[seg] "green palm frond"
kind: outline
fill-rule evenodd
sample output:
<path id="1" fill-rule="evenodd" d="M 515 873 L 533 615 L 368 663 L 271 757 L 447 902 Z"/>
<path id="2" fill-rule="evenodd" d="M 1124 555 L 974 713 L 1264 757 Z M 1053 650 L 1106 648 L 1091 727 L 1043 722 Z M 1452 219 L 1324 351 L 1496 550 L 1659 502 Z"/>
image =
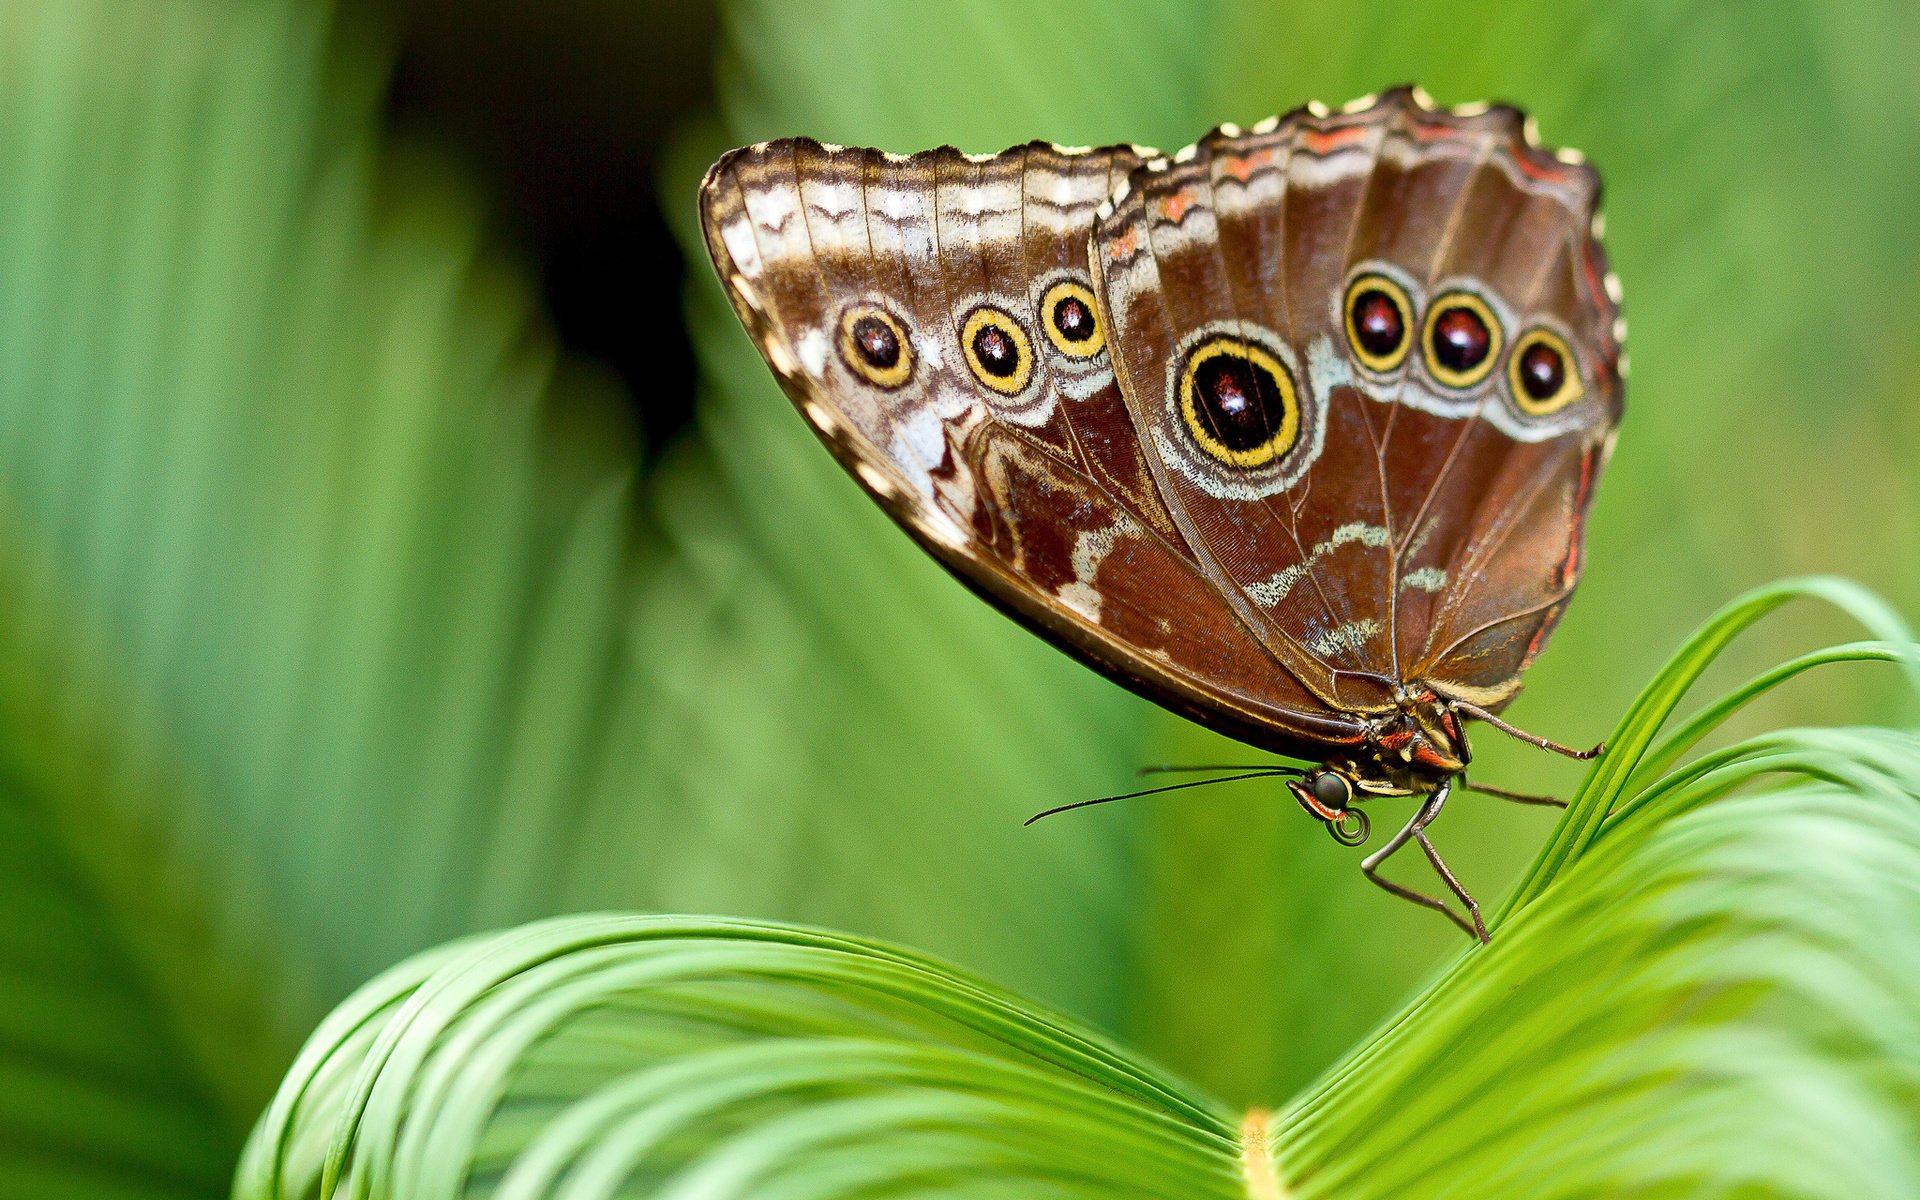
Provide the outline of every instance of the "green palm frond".
<path id="1" fill-rule="evenodd" d="M 714 911 L 840 927 L 929 948 L 1017 987 L 1137 1042 L 1235 1102 L 1281 1095 L 1322 1068 L 1448 951 L 1450 930 L 1371 894 L 1344 857 L 1257 791 L 1019 831 L 1018 818 L 1042 806 L 1119 789 L 1137 764 L 1218 755 L 1218 745 L 1077 669 L 962 593 L 869 508 L 794 419 L 704 277 L 687 301 L 705 372 L 700 427 L 636 482 L 629 421 L 550 348 L 519 271 L 492 258 L 479 206 L 429 161 L 383 148 L 375 124 L 383 61 L 319 0 L 59 0 L 0 12 L 0 870 L 0 1196 L 207 1195 L 312 1024 L 354 985 L 422 947 L 479 929 L 594 907 Z M 1032 137 L 1177 145 L 1208 124 L 1418 77 L 1450 100 L 1506 94 L 1602 161 L 1635 329 L 1636 399 L 1596 524 L 1592 575 L 1521 713 L 1558 737 L 1595 736 L 1680 618 L 1764 571 L 1844 557 L 1905 603 L 1914 598 L 1912 489 L 1911 332 L 1859 314 L 1912 311 L 1913 138 L 1908 16 L 1789 4 L 1781 22 L 1736 21 L 1707 6 L 1636 6 L 1574 22 L 1555 8 L 1457 5 L 1421 16 L 1298 4 L 1103 5 L 1097 16 L 1002 0 L 963 5 L 730 1 L 718 125 L 688 135 L 666 192 L 686 220 L 697 170 L 724 145 L 797 131 L 904 150 L 948 140 L 984 150 Z M 1521 870 L 1547 819 L 1455 805 L 1445 845 L 1484 894 Z M 1576 865 L 1513 925 L 1516 939 L 1620 840 L 1564 824 L 1554 850 Z M 1870 680 L 1846 690 L 1789 689 L 1764 715 L 1835 705 L 1859 720 L 1881 699 Z M 1736 859 L 1767 847 L 1720 809 L 1673 821 Z M 1854 829 L 1857 769 L 1809 811 L 1818 828 Z M 1189 1095 L 1185 1130 L 1220 1121 L 1205 1153 L 1232 1152 L 1228 1110 Z M 1499 781 L 1530 782 L 1556 767 L 1486 746 Z M 512 1155 L 511 1126 L 486 1125 L 492 1162 Z M 548 1100 L 585 1094 L 561 1062 Z M 1652 769 L 1611 786 L 1662 797 Z M 1898 755 L 1855 740 L 1821 754 Z M 1312 1143 L 1308 1117 L 1277 1148 Z"/>
<path id="2" fill-rule="evenodd" d="M 1728 641 L 1797 596 L 1831 600 L 1880 638 L 1819 653 L 1821 663 L 1897 662 L 1920 697 L 1920 646 L 1878 600 L 1846 583 L 1809 579 L 1762 589 L 1712 618 L 1639 696 L 1532 870 L 1497 919 L 1494 945 L 1461 953 L 1427 989 L 1278 1114 L 1236 1113 L 1066 1017 L 919 956 L 876 942 L 806 929 L 714 919 L 609 915 L 560 919 L 437 950 L 368 985 L 316 1033 L 251 1140 L 235 1193 L 241 1200 L 490 1194 L 498 1197 L 960 1195 L 1258 1197 L 1909 1196 L 1920 1183 L 1920 958 L 1899 951 L 1920 942 L 1920 736 L 1888 727 L 1780 730 L 1683 761 L 1696 737 L 1804 665 L 1798 661 L 1740 687 L 1657 740 L 1682 698 Z"/>
<path id="3" fill-rule="evenodd" d="M 219 1187 L 244 1130 L 313 1021 L 361 978 L 424 945 L 485 923 L 527 918 L 559 908 L 558 862 L 609 729 L 597 719 L 625 633 L 633 534 L 622 427 L 594 388 L 560 382 L 521 285 L 480 255 L 476 208 L 429 168 L 377 158 L 370 130 L 378 80 L 320 7 L 139 0 L 9 7 L 0 24 L 0 534 L 0 775 L 9 827 L 10 901 L 0 919 L 0 1193 L 52 1196 L 205 1194 Z"/>

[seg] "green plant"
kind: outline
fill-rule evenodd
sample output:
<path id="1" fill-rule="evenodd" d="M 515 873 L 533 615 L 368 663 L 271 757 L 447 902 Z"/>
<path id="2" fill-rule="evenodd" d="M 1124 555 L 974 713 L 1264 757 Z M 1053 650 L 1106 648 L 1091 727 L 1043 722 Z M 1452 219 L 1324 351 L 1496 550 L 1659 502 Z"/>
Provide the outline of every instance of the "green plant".
<path id="1" fill-rule="evenodd" d="M 204 1196 L 226 1186 L 242 1140 L 313 1026 L 354 987 L 422 948 L 479 930 L 589 909 L 715 911 L 840 928 L 927 948 L 1139 1044 L 1235 1106 L 1295 1091 L 1382 1017 L 1454 935 L 1380 900 L 1318 833 L 1256 790 L 1021 831 L 1020 816 L 1117 787 L 1139 763 L 1218 754 L 1215 743 L 1077 669 L 965 595 L 884 523 L 809 440 L 703 278 L 687 298 L 705 369 L 699 428 L 640 476 L 628 420 L 603 384 L 553 351 L 518 264 L 501 261 L 469 188 L 376 127 L 385 72 L 378 36 L 340 27 L 324 0 L 47 0 L 0 10 L 0 1129 L 0 1197 Z M 1612 249 L 1629 285 L 1636 377 L 1621 453 L 1598 506 L 1590 577 L 1522 705 L 1528 723 L 1567 738 L 1595 737 L 1693 613 L 1763 577 L 1844 562 L 1907 608 L 1915 601 L 1911 327 L 1869 315 L 1914 311 L 1912 12 L 1787 3 L 1760 20 L 1698 4 L 1355 6 L 1316 3 L 1050 6 L 728 0 L 719 118 L 689 132 L 662 189 L 686 218 L 697 173 L 724 145 L 795 131 L 905 150 L 950 139 L 983 150 L 1031 137 L 1181 143 L 1208 124 L 1418 78 L 1449 102 L 1498 93 L 1538 110 L 1549 137 L 1592 150 L 1611 180 Z M 1449 854 L 1490 895 L 1546 832 L 1545 817 L 1457 805 L 1446 815 Z M 1865 811 L 1830 796 L 1780 826 L 1750 800 L 1700 818 L 1757 863 L 1783 863 Z M 1871 678 L 1847 689 L 1790 689 L 1762 712 L 1864 718 L 1884 706 Z M 1487 745 L 1489 780 L 1566 787 L 1556 765 Z M 1868 921 L 1885 973 L 1909 970 L 1913 944 L 1892 907 Z M 1815 987 L 1828 960 L 1782 954 L 1778 968 Z M 1790 621 L 1759 652 L 1808 643 Z"/>
<path id="2" fill-rule="evenodd" d="M 1689 760 L 1694 744 L 1771 687 L 1817 665 L 1896 662 L 1920 696 L 1920 649 L 1880 602 L 1845 583 L 1809 579 L 1745 596 L 1709 621 L 1640 694 L 1533 867 L 1496 918 L 1494 946 L 1462 952 L 1415 999 L 1277 1114 L 1238 1114 L 1060 1014 L 883 943 L 803 928 L 704 918 L 598 915 L 545 922 L 430 952 L 370 983 L 320 1028 L 253 1137 L 235 1191 L 240 1200 L 488 1194 L 498 1197 L 1011 1195 L 1162 1196 L 1910 1196 L 1920 1184 L 1920 959 L 1896 952 L 1920 933 L 1920 737 L 1883 727 L 1769 732 Z M 1822 597 L 1857 617 L 1881 640 L 1840 645 L 1780 665 L 1657 736 L 1683 695 L 1730 640 L 1793 597 Z"/>

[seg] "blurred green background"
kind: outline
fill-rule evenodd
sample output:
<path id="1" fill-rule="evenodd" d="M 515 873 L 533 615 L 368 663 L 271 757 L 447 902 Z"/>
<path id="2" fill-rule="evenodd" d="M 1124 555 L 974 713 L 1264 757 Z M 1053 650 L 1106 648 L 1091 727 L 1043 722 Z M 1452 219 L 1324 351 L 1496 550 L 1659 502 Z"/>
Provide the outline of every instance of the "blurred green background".
<path id="1" fill-rule="evenodd" d="M 0 1197 L 206 1195 L 222 1191 L 238 1142 L 313 1023 L 354 986 L 414 950 L 472 930 L 595 907 L 722 913 L 823 923 L 928 949 L 1098 1023 L 1234 1102 L 1276 1101 L 1332 1059 L 1455 945 L 1451 926 L 1384 896 L 1273 787 L 1224 788 L 1020 828 L 1032 810 L 1125 787 L 1141 763 L 1215 758 L 1216 741 L 1093 677 L 970 598 L 873 510 L 793 416 L 707 277 L 691 227 L 698 172 L 727 146 L 792 132 L 904 151 L 945 142 L 985 151 L 1030 138 L 1181 145 L 1211 125 L 1416 79 L 1444 102 L 1510 98 L 1606 174 L 1611 254 L 1626 285 L 1633 377 L 1618 455 L 1597 501 L 1587 582 L 1513 716 L 1567 742 L 1593 741 L 1688 628 L 1731 593 L 1786 572 L 1843 571 L 1915 611 L 1920 263 L 1920 12 L 1905 3 L 1319 4 L 1237 1 L 1081 6 L 757 0 L 688 3 L 245 0 L 41 0 L 0 7 Z M 1450 807 L 1437 839 L 1484 900 L 1498 898 L 1552 817 L 1472 798 Z M 1482 736 L 1488 781 L 1565 790 L 1572 767 Z M 1842 696 L 1790 688 L 1754 720 L 1853 719 L 1877 703 L 1871 685 Z M 1770 663 L 1822 631 L 1786 622 L 1733 670 Z"/>

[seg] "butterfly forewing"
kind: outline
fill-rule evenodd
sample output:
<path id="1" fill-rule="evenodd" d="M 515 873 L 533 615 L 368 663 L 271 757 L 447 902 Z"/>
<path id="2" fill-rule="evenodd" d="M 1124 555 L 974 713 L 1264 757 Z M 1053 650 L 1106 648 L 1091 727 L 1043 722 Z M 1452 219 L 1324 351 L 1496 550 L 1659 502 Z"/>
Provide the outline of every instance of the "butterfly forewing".
<path id="1" fill-rule="evenodd" d="M 735 151 L 715 166 L 702 188 L 703 219 L 711 253 L 737 311 L 802 414 L 867 489 L 943 563 L 1020 619 L 1121 681 L 1228 733 L 1275 748 L 1306 752 L 1358 738 L 1357 723 L 1327 707 L 1275 654 L 1240 597 L 1203 564 L 1161 494 L 1133 416 L 1114 381 L 1107 333 L 1086 258 L 1095 210 L 1141 161 L 1127 147 L 1074 153 L 1035 143 L 980 161 L 946 148 L 904 158 L 795 139 Z"/>

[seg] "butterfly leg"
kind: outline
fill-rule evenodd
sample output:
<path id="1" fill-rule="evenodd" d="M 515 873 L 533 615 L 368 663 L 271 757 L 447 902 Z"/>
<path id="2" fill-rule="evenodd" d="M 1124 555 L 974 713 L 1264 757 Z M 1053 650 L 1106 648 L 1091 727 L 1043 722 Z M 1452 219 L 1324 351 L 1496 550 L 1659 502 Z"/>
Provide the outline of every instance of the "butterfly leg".
<path id="1" fill-rule="evenodd" d="M 1424 829 L 1439 815 L 1449 795 L 1451 783 L 1444 783 L 1429 796 L 1407 824 L 1384 845 L 1361 862 L 1363 873 L 1374 883 L 1390 893 L 1443 914 L 1469 934 L 1484 943 L 1490 940 L 1481 918 L 1477 904 L 1452 874 L 1424 834 Z M 1471 924 L 1442 900 L 1392 881 L 1379 874 L 1379 867 L 1410 840 L 1417 840 L 1445 882 L 1466 907 L 1471 917 Z"/>
<path id="2" fill-rule="evenodd" d="M 1488 711 L 1465 701 L 1451 700 L 1452 706 L 1461 713 L 1484 722 L 1503 733 L 1542 749 L 1581 761 L 1591 760 L 1605 751 L 1604 742 L 1585 750 L 1567 746 L 1538 735 L 1519 729 Z"/>
<path id="3" fill-rule="evenodd" d="M 1517 792 L 1482 784 L 1470 782 L 1463 775 L 1460 782 L 1463 789 L 1520 804 L 1566 808 L 1568 802 L 1553 796 Z"/>
<path id="4" fill-rule="evenodd" d="M 1416 831 L 1415 837 L 1436 872 L 1468 911 L 1472 922 L 1470 933 L 1482 944 L 1490 944 L 1490 936 L 1486 930 L 1478 904 L 1453 873 L 1423 831 Z M 1448 915 L 1464 926 L 1449 908 Z"/>

